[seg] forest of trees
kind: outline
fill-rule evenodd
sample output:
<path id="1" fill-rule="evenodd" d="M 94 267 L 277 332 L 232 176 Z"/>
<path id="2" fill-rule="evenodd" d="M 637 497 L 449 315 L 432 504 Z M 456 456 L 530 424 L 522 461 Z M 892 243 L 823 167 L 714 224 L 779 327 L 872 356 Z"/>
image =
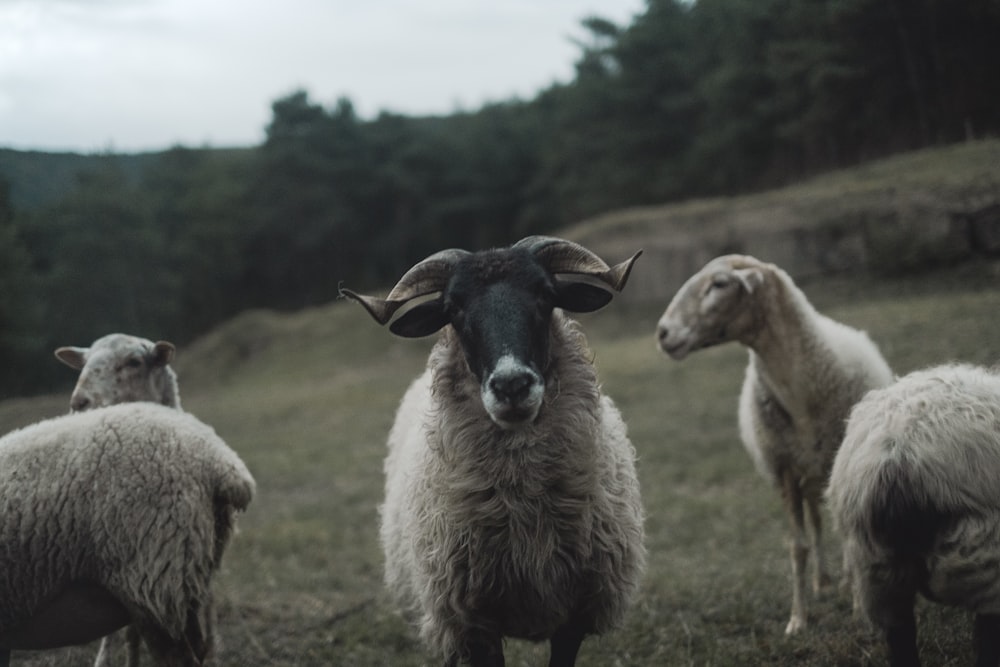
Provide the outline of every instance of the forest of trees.
<path id="1" fill-rule="evenodd" d="M 647 0 L 645 10 L 624 27 L 598 17 L 588 18 L 573 81 L 549 87 L 532 100 L 513 100 L 440 117 L 408 117 L 385 112 L 372 119 L 359 118 L 348 98 L 327 109 L 301 90 L 276 101 L 263 145 L 231 150 L 176 148 L 142 158 L 110 154 L 91 157 L 64 187 L 38 188 L 42 174 L 20 166 L 39 156 L 2 150 L 0 165 L 0 368 L 0 397 L 46 390 L 65 375 L 50 356 L 55 345 L 86 343 L 114 329 L 182 343 L 249 306 L 293 309 L 334 299 L 339 281 L 367 289 L 390 282 L 409 263 L 445 246 L 476 248 L 509 242 L 527 233 L 544 233 L 605 210 L 693 197 L 751 191 L 903 150 L 997 134 L 1000 122 L 1000 0 Z"/>

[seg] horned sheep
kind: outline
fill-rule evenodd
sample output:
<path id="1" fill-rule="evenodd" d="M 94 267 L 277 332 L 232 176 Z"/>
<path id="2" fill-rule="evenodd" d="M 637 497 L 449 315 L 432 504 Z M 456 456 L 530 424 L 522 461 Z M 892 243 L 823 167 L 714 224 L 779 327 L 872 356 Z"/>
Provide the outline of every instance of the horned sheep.
<path id="1" fill-rule="evenodd" d="M 0 664 L 7 664 L 11 649 L 44 649 L 92 641 L 130 623 L 136 626 L 158 665 L 201 665 L 212 644 L 210 578 L 218 568 L 234 526 L 236 512 L 246 508 L 254 492 L 254 480 L 239 457 L 207 426 L 184 412 L 150 403 L 126 403 L 42 421 L 0 438 L 0 488 L 4 488 L 0 525 Z"/>
<path id="2" fill-rule="evenodd" d="M 749 360 L 739 400 L 738 419 L 741 439 L 760 473 L 780 490 L 791 529 L 792 606 L 785 634 L 793 634 L 806 627 L 806 565 L 811 552 L 813 564 L 813 590 L 819 592 L 829 581 L 821 547 L 821 503 L 827 477 L 843 435 L 845 422 L 852 406 L 869 390 L 892 382 L 892 371 L 867 335 L 817 312 L 787 273 L 776 266 L 745 255 L 726 255 L 712 260 L 683 285 L 668 306 L 657 327 L 658 346 L 672 358 L 679 361 L 695 350 L 737 340 L 749 349 Z"/>
<path id="3" fill-rule="evenodd" d="M 423 640 L 451 666 L 467 661 L 475 667 L 503 666 L 503 637 L 550 642 L 550 666 L 572 667 L 585 635 L 603 633 L 620 624 L 637 591 L 645 562 L 643 516 L 632 447 L 619 411 L 601 391 L 584 336 L 577 324 L 560 311 L 589 312 L 605 306 L 624 286 L 637 255 L 613 268 L 579 244 L 547 237 L 529 237 L 507 248 L 476 252 L 446 249 L 412 266 L 384 300 L 343 290 L 343 295 L 359 301 L 380 324 L 385 324 L 400 307 L 424 295 L 440 294 L 409 309 L 389 326 L 393 334 L 419 338 L 441 331 L 423 374 L 407 389 L 388 439 L 385 501 L 381 511 L 387 585 L 401 606 L 418 617 Z"/>
<path id="4" fill-rule="evenodd" d="M 127 402 L 146 401 L 181 409 L 180 397 L 176 373 L 169 365 L 175 354 L 175 347 L 171 342 L 161 340 L 156 342 L 140 337 L 115 332 L 99 338 L 88 347 L 66 346 L 55 349 L 55 356 L 66 365 L 81 372 L 70 398 L 70 409 L 74 412 Z M 123 631 L 102 639 L 93 667 L 109 667 L 124 643 L 126 662 L 129 667 L 138 667 L 141 640 L 135 628 L 130 626 Z"/>
<path id="5" fill-rule="evenodd" d="M 919 666 L 914 603 L 918 592 L 932 601 L 973 611 L 976 666 L 1000 666 L 1000 423 L 1000 373 L 960 363 L 913 372 L 890 386 L 870 393 L 852 410 L 844 439 L 833 466 L 827 496 L 835 523 L 850 544 L 849 561 L 861 609 L 884 633 L 891 666 Z"/>

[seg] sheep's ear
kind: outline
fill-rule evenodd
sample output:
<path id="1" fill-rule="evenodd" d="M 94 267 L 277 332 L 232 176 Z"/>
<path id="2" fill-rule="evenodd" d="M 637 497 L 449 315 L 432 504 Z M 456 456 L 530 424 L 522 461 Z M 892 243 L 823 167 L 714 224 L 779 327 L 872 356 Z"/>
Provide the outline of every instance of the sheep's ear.
<path id="1" fill-rule="evenodd" d="M 58 348 L 54 352 L 55 356 L 62 362 L 68 366 L 76 370 L 81 370 L 85 364 L 85 356 L 89 348 L 67 346 Z"/>
<path id="2" fill-rule="evenodd" d="M 401 316 L 390 325 L 390 331 L 398 336 L 410 338 L 417 338 L 427 336 L 436 332 L 451 322 L 444 310 L 443 301 L 437 299 L 416 305 Z"/>
<path id="3" fill-rule="evenodd" d="M 561 281 L 557 282 L 557 294 L 554 305 L 569 312 L 578 313 L 586 313 L 596 311 L 608 304 L 613 299 L 613 294 L 606 289 L 586 282 Z"/>
<path id="4" fill-rule="evenodd" d="M 749 293 L 752 293 L 763 284 L 764 280 L 762 272 L 757 269 L 749 268 L 751 269 L 739 269 L 732 272 L 735 276 Z"/>
<path id="5" fill-rule="evenodd" d="M 165 366 L 171 362 L 175 353 L 175 347 L 172 343 L 165 341 L 158 341 L 154 344 L 153 349 L 148 357 L 150 365 L 154 367 Z"/>

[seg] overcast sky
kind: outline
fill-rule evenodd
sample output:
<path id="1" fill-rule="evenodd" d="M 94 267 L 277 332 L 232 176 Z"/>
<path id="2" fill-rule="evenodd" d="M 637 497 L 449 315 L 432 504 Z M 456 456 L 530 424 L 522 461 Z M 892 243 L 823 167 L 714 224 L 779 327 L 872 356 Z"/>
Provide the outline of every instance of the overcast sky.
<path id="1" fill-rule="evenodd" d="M 551 83 L 570 81 L 580 50 L 571 40 L 587 36 L 579 21 L 595 14 L 625 26 L 646 7 L 644 0 L 0 0 L 0 147 L 23 149 L 126 152 L 164 149 L 176 144 L 219 147 L 259 145 L 274 100 L 298 89 L 307 90 L 312 101 L 331 107 L 340 96 L 349 96 L 361 117 L 370 118 L 382 109 L 409 115 L 444 114 L 514 97 L 529 99 Z"/>

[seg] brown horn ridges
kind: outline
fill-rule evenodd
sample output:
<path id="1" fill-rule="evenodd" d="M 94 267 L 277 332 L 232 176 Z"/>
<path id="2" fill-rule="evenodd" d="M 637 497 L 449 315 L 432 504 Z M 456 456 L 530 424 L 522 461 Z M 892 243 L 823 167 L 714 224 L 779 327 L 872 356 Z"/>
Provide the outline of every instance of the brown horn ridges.
<path id="1" fill-rule="evenodd" d="M 468 251 L 457 249 L 446 249 L 433 254 L 415 265 L 404 274 L 386 298 L 390 300 L 398 300 L 407 301 L 424 295 L 443 290 L 452 274 L 455 265 L 462 259 L 470 255 Z"/>
<path id="2" fill-rule="evenodd" d="M 364 307 L 371 317 L 377 321 L 380 325 L 384 325 L 401 306 L 405 304 L 405 301 L 397 302 L 392 302 L 374 297 L 362 295 L 346 288 L 340 288 L 339 293 L 342 298 L 346 297 L 359 303 Z"/>
<path id="3" fill-rule="evenodd" d="M 433 254 L 412 267 L 400 279 L 385 299 L 362 295 L 345 288 L 340 289 L 340 295 L 359 302 L 378 323 L 384 325 L 398 309 L 413 299 L 444 289 L 456 263 L 471 253 L 458 249 L 446 249 Z"/>
<path id="4" fill-rule="evenodd" d="M 583 246 L 567 240 L 545 236 L 529 236 L 516 243 L 513 247 L 522 248 L 532 253 L 537 258 L 553 273 L 579 273 L 593 275 L 602 273 L 608 270 L 609 266 L 598 256 Z"/>
<path id="5" fill-rule="evenodd" d="M 624 288 L 629 277 L 635 261 L 641 256 L 643 251 L 640 249 L 629 259 L 614 266 L 600 278 L 615 290 L 620 292 Z"/>
<path id="6" fill-rule="evenodd" d="M 575 273 L 588 275 L 600 279 L 618 292 L 624 288 L 634 263 L 641 254 L 641 249 L 629 259 L 612 268 L 592 251 L 577 243 L 548 236 L 529 236 L 516 243 L 514 247 L 524 248 L 536 256 L 553 273 Z"/>

